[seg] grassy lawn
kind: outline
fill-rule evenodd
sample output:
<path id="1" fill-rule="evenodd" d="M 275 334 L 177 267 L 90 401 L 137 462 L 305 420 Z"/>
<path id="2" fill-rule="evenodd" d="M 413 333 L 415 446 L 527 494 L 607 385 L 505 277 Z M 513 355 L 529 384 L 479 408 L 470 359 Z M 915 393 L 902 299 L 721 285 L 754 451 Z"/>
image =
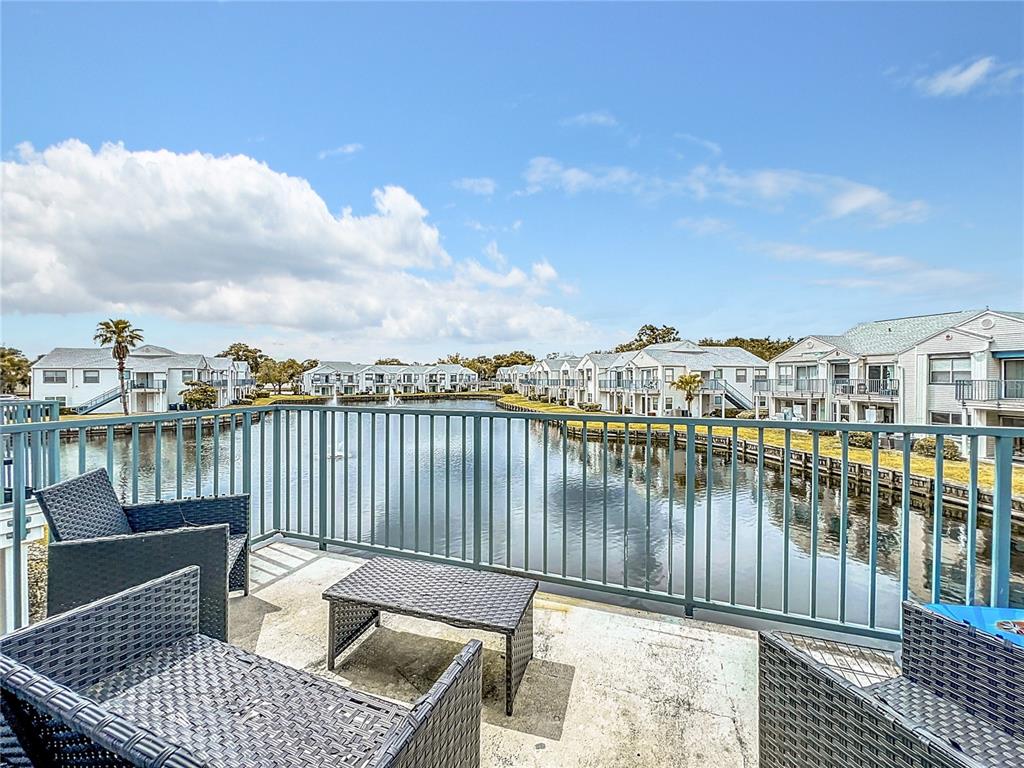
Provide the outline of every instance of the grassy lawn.
<path id="1" fill-rule="evenodd" d="M 544 413 L 575 414 L 584 413 L 574 406 L 563 406 L 533 401 L 519 395 L 509 395 L 502 398 L 500 402 L 518 406 Z M 969 463 L 965 460 L 946 460 L 942 463 L 945 481 L 965 486 L 969 485 Z M 933 458 L 911 453 L 911 472 L 918 477 L 934 478 L 935 462 Z M 824 436 L 819 437 L 819 454 L 824 457 L 838 458 L 842 455 L 839 436 Z M 879 450 L 879 466 L 886 469 L 902 469 L 903 462 L 902 451 Z M 978 462 L 978 487 L 990 490 L 994 485 L 994 466 L 990 463 Z M 812 448 L 811 434 L 804 432 L 792 432 L 791 437 L 791 449 L 801 451 L 810 452 Z M 766 422 L 764 440 L 766 445 L 784 446 L 785 430 L 767 427 L 773 422 Z M 848 451 L 849 462 L 871 466 L 871 449 L 850 447 Z M 1016 496 L 1024 496 L 1024 467 L 1014 466 L 1012 481 L 1012 493 Z M 738 436 L 743 439 L 757 441 L 759 431 L 755 428 L 738 428 Z M 713 434 L 727 437 L 731 436 L 732 429 L 728 427 L 716 427 Z M 619 422 L 612 422 L 607 425 L 610 432 L 622 432 L 625 424 Z M 664 432 L 670 427 L 666 423 L 651 426 L 652 432 Z M 646 430 L 647 424 L 630 424 L 630 430 Z M 582 422 L 569 421 L 569 425 L 578 428 L 582 427 Z M 594 424 L 587 427 L 599 432 L 601 425 Z M 684 426 L 676 426 L 678 430 L 686 431 Z M 699 433 L 706 433 L 705 429 L 698 428 Z"/>
<path id="2" fill-rule="evenodd" d="M 261 406 L 272 405 L 279 402 L 284 403 L 294 404 L 310 402 L 312 403 L 323 402 L 330 399 L 330 396 L 317 395 L 295 394 L 284 393 L 279 395 L 273 394 L 266 397 L 253 399 L 252 406 Z"/>
<path id="3" fill-rule="evenodd" d="M 115 413 L 101 413 L 79 414 L 61 414 L 59 418 L 60 421 L 71 421 L 92 419 L 115 418 L 123 416 L 123 413 L 119 411 Z"/>

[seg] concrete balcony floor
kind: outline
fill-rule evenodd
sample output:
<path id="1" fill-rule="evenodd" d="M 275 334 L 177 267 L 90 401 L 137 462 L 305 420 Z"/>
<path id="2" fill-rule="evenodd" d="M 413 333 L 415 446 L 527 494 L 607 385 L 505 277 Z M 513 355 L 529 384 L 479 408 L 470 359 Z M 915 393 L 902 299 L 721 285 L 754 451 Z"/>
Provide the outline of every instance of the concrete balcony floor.
<path id="1" fill-rule="evenodd" d="M 466 641 L 477 635 L 485 644 L 482 740 L 482 765 L 490 767 L 550 766 L 554 768 L 646 766 L 752 767 L 757 764 L 757 642 L 752 631 L 656 614 L 541 592 L 535 598 L 534 656 L 517 695 L 513 717 L 503 715 L 503 641 L 499 636 L 448 627 L 444 624 L 391 615 L 341 656 L 333 673 L 325 669 L 327 609 L 320 592 L 362 563 L 361 559 L 275 541 L 253 553 L 251 596 L 231 598 L 231 642 L 267 657 L 408 704 L 426 692 Z"/>

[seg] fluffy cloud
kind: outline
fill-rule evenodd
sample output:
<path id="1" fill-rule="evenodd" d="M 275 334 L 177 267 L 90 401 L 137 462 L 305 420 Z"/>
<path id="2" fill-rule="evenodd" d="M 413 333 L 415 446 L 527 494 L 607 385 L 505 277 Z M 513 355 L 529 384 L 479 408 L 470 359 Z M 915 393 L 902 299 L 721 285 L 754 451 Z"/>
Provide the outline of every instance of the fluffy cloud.
<path id="1" fill-rule="evenodd" d="M 96 151 L 73 139 L 40 152 L 24 144 L 17 160 L 3 162 L 4 312 L 9 313 L 134 312 L 208 323 L 261 325 L 344 338 L 416 341 L 441 338 L 493 341 L 541 339 L 582 331 L 586 326 L 562 310 L 539 302 L 543 281 L 534 275 L 519 285 L 517 276 L 500 285 L 492 278 L 453 262 L 426 210 L 407 190 L 391 186 L 373 191 L 373 211 L 358 216 L 349 207 L 335 215 L 306 180 L 280 173 L 249 157 L 129 150 L 119 144 L 106 144 Z"/>
<path id="2" fill-rule="evenodd" d="M 497 188 L 497 183 L 494 179 L 487 177 L 464 177 L 454 181 L 452 184 L 457 189 L 478 195 L 487 196 L 493 195 Z"/>

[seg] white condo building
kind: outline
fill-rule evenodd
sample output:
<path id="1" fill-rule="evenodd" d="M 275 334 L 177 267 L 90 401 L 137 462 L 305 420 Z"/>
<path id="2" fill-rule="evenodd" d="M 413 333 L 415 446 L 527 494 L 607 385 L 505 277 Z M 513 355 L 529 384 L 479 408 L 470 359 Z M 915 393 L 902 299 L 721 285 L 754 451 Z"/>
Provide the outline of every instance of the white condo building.
<path id="1" fill-rule="evenodd" d="M 462 365 L 448 364 L 420 365 L 383 365 L 354 363 L 346 361 L 324 361 L 303 375 L 304 390 L 312 394 L 329 396 L 367 394 L 389 394 L 392 390 L 397 394 L 428 393 L 447 393 L 473 390 L 477 388 L 479 379 L 477 373 Z"/>
<path id="2" fill-rule="evenodd" d="M 141 413 L 166 411 L 182 403 L 181 393 L 189 382 L 196 379 L 210 383 L 218 392 L 216 407 L 224 407 L 239 399 L 247 397 L 254 384 L 246 362 L 199 354 L 180 354 L 164 347 L 147 344 L 133 350 L 124 363 L 129 413 Z M 31 390 L 33 398 L 56 401 L 81 413 L 120 413 L 121 409 L 117 364 L 108 348 L 75 348 L 57 347 L 31 365 Z"/>
<path id="3" fill-rule="evenodd" d="M 764 398 L 755 394 L 754 381 L 766 379 L 768 372 L 768 362 L 740 348 L 700 346 L 689 340 L 647 346 L 643 350 L 620 353 L 589 353 L 583 356 L 553 356 L 535 363 L 518 385 L 523 394 L 553 398 L 577 405 L 596 404 L 603 410 L 648 415 L 681 415 L 704 416 L 721 414 L 727 409 L 753 409 L 759 404 L 764 407 Z M 696 372 L 701 376 L 702 386 L 688 407 L 684 394 L 672 386 L 677 377 Z"/>
<path id="4" fill-rule="evenodd" d="M 860 324 L 839 335 L 809 335 L 770 362 L 770 377 L 763 385 L 771 414 L 798 419 L 919 424 L 951 424 L 1024 427 L 1024 312 L 995 311 L 986 309 L 875 321 Z M 1015 444 L 1015 455 L 1024 458 L 1024 440 Z"/>

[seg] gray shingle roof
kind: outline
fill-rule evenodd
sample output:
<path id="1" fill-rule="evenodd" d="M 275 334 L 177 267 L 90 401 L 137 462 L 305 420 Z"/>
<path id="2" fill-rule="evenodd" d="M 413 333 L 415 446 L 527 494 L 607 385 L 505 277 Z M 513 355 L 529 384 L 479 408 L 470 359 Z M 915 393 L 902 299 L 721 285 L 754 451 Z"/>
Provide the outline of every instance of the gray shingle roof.
<path id="1" fill-rule="evenodd" d="M 31 368 L 84 368 L 88 367 L 105 368 L 112 368 L 117 366 L 112 357 L 110 348 L 72 348 L 56 347 L 33 364 Z"/>
<path id="2" fill-rule="evenodd" d="M 829 343 L 856 354 L 883 354 L 899 352 L 947 328 L 960 324 L 979 314 L 983 310 L 967 310 L 956 312 L 888 319 L 861 323 L 851 328 L 839 336 L 815 336 Z"/>

